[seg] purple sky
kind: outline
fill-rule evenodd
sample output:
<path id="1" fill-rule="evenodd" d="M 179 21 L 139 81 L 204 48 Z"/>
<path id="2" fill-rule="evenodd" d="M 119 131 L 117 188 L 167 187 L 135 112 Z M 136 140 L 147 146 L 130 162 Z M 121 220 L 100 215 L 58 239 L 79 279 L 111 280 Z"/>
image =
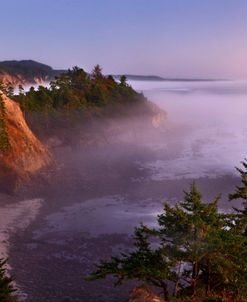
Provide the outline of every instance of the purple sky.
<path id="1" fill-rule="evenodd" d="M 154 74 L 171 77 L 209 77 L 232 78 L 247 77 L 247 0 L 241 0 L 98 0 L 9 0 L 1 2 L 1 16 L 0 21 L 1 35 L 0 60 L 13 59 L 33 59 L 50 65 L 56 68 L 65 68 L 78 65 L 90 71 L 97 62 L 102 65 L 105 73 Z"/>

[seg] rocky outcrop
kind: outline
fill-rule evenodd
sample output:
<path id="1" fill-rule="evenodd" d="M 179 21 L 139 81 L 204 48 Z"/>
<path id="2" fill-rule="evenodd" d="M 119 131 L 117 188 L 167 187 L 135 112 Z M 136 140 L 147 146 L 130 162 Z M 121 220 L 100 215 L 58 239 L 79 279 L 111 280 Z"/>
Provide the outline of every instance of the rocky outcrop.
<path id="1" fill-rule="evenodd" d="M 0 81 L 5 85 L 10 85 L 14 87 L 18 87 L 20 85 L 24 86 L 27 85 L 43 85 L 50 81 L 52 79 L 48 76 L 40 77 L 38 76 L 30 78 L 27 78 L 21 74 L 12 74 L 4 72 L 0 72 Z"/>
<path id="2" fill-rule="evenodd" d="M 155 294 L 145 287 L 137 287 L 133 289 L 130 295 L 128 302 L 165 302 L 162 298 Z"/>
<path id="3" fill-rule="evenodd" d="M 13 60 L 11 61 L 6 61 L 0 62 L 0 82 L 6 85 L 10 85 L 17 88 L 19 84 L 23 86 L 36 84 L 37 85 L 42 85 L 53 80 L 55 76 L 63 72 L 63 70 L 55 70 L 49 66 L 32 60 L 23 60 L 19 61 Z"/>
<path id="4" fill-rule="evenodd" d="M 4 126 L 8 142 L 7 141 L 8 146 L 0 150 L 0 179 L 1 185 L 5 184 L 6 180 L 15 182 L 18 179 L 27 179 L 32 174 L 47 166 L 47 165 L 51 163 L 51 157 L 45 146 L 37 139 L 28 126 L 19 105 L 3 94 L 1 92 L 1 100 L 4 112 L 2 115 Z"/>
<path id="5" fill-rule="evenodd" d="M 167 112 L 158 107 L 157 105 L 151 102 L 148 102 L 148 107 L 149 105 L 150 110 L 153 114 L 152 119 L 152 125 L 154 128 L 158 128 L 164 126 L 165 126 L 167 116 Z"/>

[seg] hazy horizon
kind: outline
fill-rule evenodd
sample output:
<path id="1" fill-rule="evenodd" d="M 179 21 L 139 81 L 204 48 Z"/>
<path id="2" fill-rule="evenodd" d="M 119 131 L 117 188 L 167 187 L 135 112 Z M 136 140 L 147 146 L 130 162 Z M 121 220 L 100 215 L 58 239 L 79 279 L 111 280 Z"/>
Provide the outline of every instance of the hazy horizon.
<path id="1" fill-rule="evenodd" d="M 145 0 L 131 0 L 121 1 L 107 0 L 103 1 L 95 0 L 73 1 L 63 0 L 58 1 L 38 0 L 11 0 L 1 3 L 2 15 L 0 21 L 1 28 L 6 28 L 7 34 L 2 35 L 1 40 L 0 61 L 16 59 L 32 59 L 49 65 L 57 69 L 61 69 L 79 65 L 89 72 L 97 62 L 102 66 L 105 73 L 110 74 L 126 74 L 158 75 L 163 77 L 182 78 L 247 78 L 247 62 L 245 58 L 247 50 L 247 40 L 245 30 L 247 23 L 246 15 L 247 9 L 247 2 L 243 0 L 226 0 L 199 2 L 195 0 L 180 1 L 176 0 L 157 0 L 153 2 Z"/>

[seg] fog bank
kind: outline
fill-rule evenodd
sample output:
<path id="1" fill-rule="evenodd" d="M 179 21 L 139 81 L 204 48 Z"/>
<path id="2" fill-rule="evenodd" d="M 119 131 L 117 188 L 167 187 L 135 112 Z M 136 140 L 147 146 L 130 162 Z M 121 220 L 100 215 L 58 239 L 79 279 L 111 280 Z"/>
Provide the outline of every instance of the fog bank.
<path id="1" fill-rule="evenodd" d="M 168 123 L 169 131 L 174 132 L 174 139 L 173 143 L 179 143 L 183 150 L 181 156 L 173 161 L 157 161 L 151 163 L 147 166 L 154 170 L 155 178 L 179 178 L 183 177 L 196 178 L 204 176 L 213 177 L 226 174 L 235 174 L 234 167 L 240 163 L 246 156 L 247 144 L 247 125 L 246 121 L 247 101 L 247 81 L 214 81 L 202 82 L 198 81 L 170 82 L 150 82 L 132 81 L 131 85 L 135 88 L 143 92 L 150 99 L 168 112 Z M 169 143 L 167 147 L 169 150 Z"/>

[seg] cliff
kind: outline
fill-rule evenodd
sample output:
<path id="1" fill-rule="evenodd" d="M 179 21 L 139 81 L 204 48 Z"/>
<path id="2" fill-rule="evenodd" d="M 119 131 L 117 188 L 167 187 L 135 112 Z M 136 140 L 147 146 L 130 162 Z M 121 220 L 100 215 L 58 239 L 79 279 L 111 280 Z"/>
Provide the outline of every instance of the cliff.
<path id="1" fill-rule="evenodd" d="M 23 114 L 18 104 L 0 92 L 1 96 L 2 111 L 1 116 L 1 144 L 2 144 L 0 152 L 0 188 L 6 186 L 6 182 L 8 182 L 8 186 L 13 184 L 20 180 L 27 179 L 32 174 L 47 166 L 51 161 L 51 157 L 48 151 L 32 132 L 25 121 Z"/>
<path id="2" fill-rule="evenodd" d="M 54 77 L 62 72 L 62 70 L 53 70 L 50 66 L 31 60 L 26 60 L 18 61 L 12 60 L 14 61 L 4 61 L 0 62 L 0 81 L 5 84 L 9 84 L 9 83 L 13 86 L 18 87 L 16 86 L 21 85 L 36 84 L 41 85 L 47 82 L 50 82 Z"/>

